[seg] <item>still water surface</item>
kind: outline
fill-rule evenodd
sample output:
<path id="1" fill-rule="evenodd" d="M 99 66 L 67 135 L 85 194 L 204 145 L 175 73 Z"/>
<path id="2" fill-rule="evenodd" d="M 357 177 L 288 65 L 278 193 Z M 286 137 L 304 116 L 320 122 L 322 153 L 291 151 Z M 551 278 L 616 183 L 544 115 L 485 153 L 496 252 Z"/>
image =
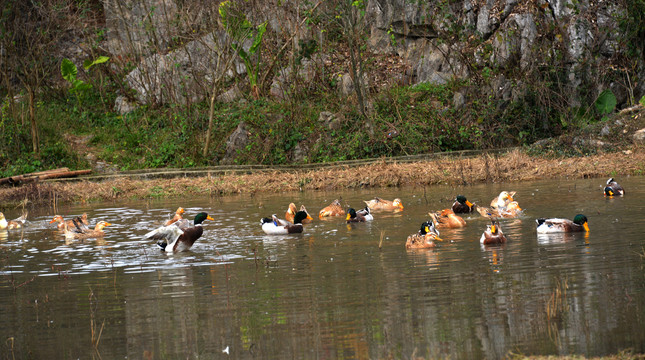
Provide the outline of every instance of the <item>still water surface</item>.
<path id="1" fill-rule="evenodd" d="M 103 239 L 67 242 L 49 221 L 54 214 L 51 208 L 32 209 L 28 226 L 22 231 L 0 232 L 0 351 L 4 358 L 320 358 L 501 358 L 510 352 L 524 354 L 582 354 L 595 357 L 627 349 L 645 353 L 645 235 L 645 177 L 619 179 L 629 195 L 623 198 L 606 199 L 601 193 L 605 179 L 477 185 L 454 188 L 445 186 L 333 192 L 313 192 L 76 205 L 57 209 L 65 217 L 87 212 L 93 226 L 100 218 L 112 223 Z M 405 251 L 405 237 L 417 231 L 429 211 L 449 207 L 458 192 L 485 206 L 502 190 L 517 190 L 516 199 L 526 211 L 520 219 L 504 219 L 501 223 L 509 242 L 503 247 L 482 247 L 478 240 L 488 221 L 478 215 L 466 215 L 467 228 L 441 231 L 447 242 L 435 250 Z M 204 209 L 216 219 L 205 223 L 205 235 L 186 253 L 167 255 L 141 236 L 167 218 L 180 205 L 190 217 Z M 318 220 L 316 212 L 336 198 L 356 208 L 375 196 L 402 199 L 406 209 L 400 213 L 376 213 L 374 222 L 348 226 L 341 218 Z M 269 236 L 262 233 L 258 220 L 273 213 L 283 216 L 290 201 L 306 205 L 315 219 L 301 235 Z M 535 230 L 535 217 L 572 217 L 579 212 L 588 216 L 591 233 L 537 237 Z M 20 214 L 7 210 L 8 219 Z"/>

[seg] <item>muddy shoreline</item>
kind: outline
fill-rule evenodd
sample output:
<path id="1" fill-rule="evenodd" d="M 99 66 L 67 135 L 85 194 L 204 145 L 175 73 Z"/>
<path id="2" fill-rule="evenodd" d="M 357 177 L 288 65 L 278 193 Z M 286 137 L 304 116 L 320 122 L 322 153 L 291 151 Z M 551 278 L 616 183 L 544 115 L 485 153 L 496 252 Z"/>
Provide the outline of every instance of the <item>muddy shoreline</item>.
<path id="1" fill-rule="evenodd" d="M 439 159 L 401 163 L 397 162 L 381 161 L 365 165 L 345 165 L 338 167 L 303 170 L 265 170 L 243 173 L 230 173 L 201 177 L 183 177 L 159 179 L 139 179 L 124 177 L 98 181 L 48 181 L 20 186 L 0 188 L 0 207 L 5 208 L 18 206 L 26 202 L 32 205 L 58 204 L 73 202 L 108 201 L 123 199 L 169 198 L 183 196 L 217 196 L 244 193 L 331 190 L 353 188 L 372 188 L 402 186 L 421 186 L 437 184 L 464 185 L 491 182 L 513 182 L 529 180 L 567 178 L 565 179 L 642 175 L 645 171 L 645 151 L 638 146 L 620 152 L 608 153 L 583 157 L 551 158 L 530 156 L 522 150 L 515 150 L 501 154 L 487 154 L 465 158 L 448 157 Z"/>

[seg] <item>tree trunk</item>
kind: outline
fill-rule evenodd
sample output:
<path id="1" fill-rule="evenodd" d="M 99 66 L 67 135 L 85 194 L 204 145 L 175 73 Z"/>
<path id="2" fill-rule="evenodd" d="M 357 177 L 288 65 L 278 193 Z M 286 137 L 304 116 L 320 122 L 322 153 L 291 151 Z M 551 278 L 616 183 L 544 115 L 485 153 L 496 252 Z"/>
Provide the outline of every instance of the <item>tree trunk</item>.
<path id="1" fill-rule="evenodd" d="M 212 93 L 210 100 L 209 116 L 208 125 L 203 151 L 203 155 L 204 159 L 206 159 L 207 153 L 210 146 L 211 131 L 213 123 L 214 110 L 215 92 L 215 86 L 213 86 Z"/>
<path id="2" fill-rule="evenodd" d="M 29 96 L 29 108 L 31 128 L 32 141 L 32 145 L 33 151 L 39 157 L 39 141 L 38 130 L 36 122 L 35 105 L 35 92 L 33 88 L 29 86 L 28 90 Z"/>

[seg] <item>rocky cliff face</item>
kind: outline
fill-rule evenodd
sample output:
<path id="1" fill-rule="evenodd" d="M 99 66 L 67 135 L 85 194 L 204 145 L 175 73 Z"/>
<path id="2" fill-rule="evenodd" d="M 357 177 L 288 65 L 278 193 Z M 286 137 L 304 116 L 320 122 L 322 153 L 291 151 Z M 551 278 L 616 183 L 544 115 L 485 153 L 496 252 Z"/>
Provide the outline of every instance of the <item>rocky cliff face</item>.
<path id="1" fill-rule="evenodd" d="M 481 89 L 499 99 L 520 101 L 528 83 L 536 77 L 560 80 L 563 93 L 574 107 L 584 97 L 592 99 L 605 89 L 612 89 L 620 104 L 627 104 L 630 97 L 638 97 L 645 93 L 645 82 L 627 78 L 626 68 L 635 69 L 638 80 L 645 78 L 643 57 L 630 57 L 619 25 L 626 17 L 626 9 L 619 3 L 597 0 L 541 0 L 529 1 L 507 0 L 472 0 L 456 1 L 434 0 L 421 2 L 405 0 L 368 0 L 365 17 L 369 30 L 369 46 L 374 53 L 395 54 L 403 59 L 409 69 L 408 82 L 414 83 L 427 82 L 443 84 L 455 79 L 479 78 L 487 85 Z M 127 78 L 131 87 L 138 91 L 140 102 L 176 101 L 183 96 L 184 102 L 199 101 L 209 92 L 208 81 L 214 76 L 211 70 L 216 67 L 218 55 L 211 52 L 220 48 L 207 40 L 189 42 L 168 53 L 147 50 L 141 52 L 147 57 Z M 113 0 L 105 0 L 110 49 L 118 53 L 133 43 L 147 44 L 156 42 L 164 45 L 183 27 L 171 28 L 156 20 L 189 10 L 180 8 L 179 2 L 171 0 L 148 0 L 118 7 Z M 267 36 L 266 45 L 278 47 L 292 35 L 291 41 L 320 37 L 321 29 L 298 25 L 305 13 L 299 2 L 281 1 L 250 2 L 248 16 L 266 22 L 274 37 Z M 143 19 L 160 24 L 156 31 L 145 31 L 137 27 Z M 234 66 L 216 70 L 242 74 L 246 70 L 239 60 Z M 226 43 L 222 36 L 210 36 L 220 43 Z M 316 11 L 334 11 L 322 5 Z M 144 9 L 157 9 L 153 17 Z M 202 19 L 204 14 L 195 14 L 195 18 Z M 288 82 L 284 77 L 274 81 Z M 547 72 L 556 72 L 552 78 Z M 173 91 L 168 84 L 175 84 Z"/>
<path id="2" fill-rule="evenodd" d="M 494 74 L 505 74 L 504 79 L 497 82 L 497 90 L 516 87 L 526 73 L 534 71 L 547 71 L 547 67 L 561 67 L 558 71 L 564 71 L 571 101 L 575 104 L 580 95 L 579 86 L 586 85 L 597 93 L 609 87 L 617 96 L 619 103 L 626 103 L 630 91 L 642 94 L 645 89 L 644 83 L 627 85 L 618 83 L 609 78 L 603 78 L 603 72 L 610 71 L 610 66 L 626 56 L 625 39 L 620 38 L 619 23 L 625 16 L 626 9 L 612 2 L 587 0 L 578 1 L 564 0 L 547 1 L 487 0 L 469 0 L 453 2 L 437 1 L 419 3 L 402 0 L 370 0 L 369 11 L 372 24 L 370 42 L 376 51 L 393 51 L 406 58 L 413 70 L 414 82 L 443 83 L 453 78 L 466 78 L 483 69 L 492 69 Z M 643 79 L 643 58 L 630 60 L 640 69 L 639 78 Z M 494 91 L 497 97 L 505 97 L 498 91 Z"/>

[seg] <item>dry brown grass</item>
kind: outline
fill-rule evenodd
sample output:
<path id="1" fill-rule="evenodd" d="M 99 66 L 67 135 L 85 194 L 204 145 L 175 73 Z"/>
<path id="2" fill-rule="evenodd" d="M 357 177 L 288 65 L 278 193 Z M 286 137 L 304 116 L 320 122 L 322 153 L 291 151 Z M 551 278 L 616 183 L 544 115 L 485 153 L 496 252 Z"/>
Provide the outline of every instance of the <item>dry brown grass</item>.
<path id="1" fill-rule="evenodd" d="M 139 199 L 144 198 L 190 196 L 215 196 L 240 193 L 297 191 L 302 190 L 326 190 L 402 186 L 422 186 L 436 184 L 449 184 L 458 185 L 502 181 L 509 182 L 540 179 L 601 177 L 617 175 L 640 175 L 645 168 L 645 152 L 640 148 L 633 148 L 629 154 L 621 152 L 584 157 L 555 159 L 530 156 L 518 149 L 502 155 L 483 155 L 471 158 L 447 158 L 407 163 L 391 163 L 380 161 L 366 165 L 344 166 L 311 170 L 289 171 L 259 171 L 243 174 L 231 174 L 203 177 L 185 177 L 166 179 L 134 179 L 125 177 L 97 182 L 82 181 L 78 182 L 45 182 L 17 187 L 0 187 L 0 206 L 16 205 L 27 199 L 34 204 L 50 204 L 74 201 L 112 200 L 119 198 Z"/>

